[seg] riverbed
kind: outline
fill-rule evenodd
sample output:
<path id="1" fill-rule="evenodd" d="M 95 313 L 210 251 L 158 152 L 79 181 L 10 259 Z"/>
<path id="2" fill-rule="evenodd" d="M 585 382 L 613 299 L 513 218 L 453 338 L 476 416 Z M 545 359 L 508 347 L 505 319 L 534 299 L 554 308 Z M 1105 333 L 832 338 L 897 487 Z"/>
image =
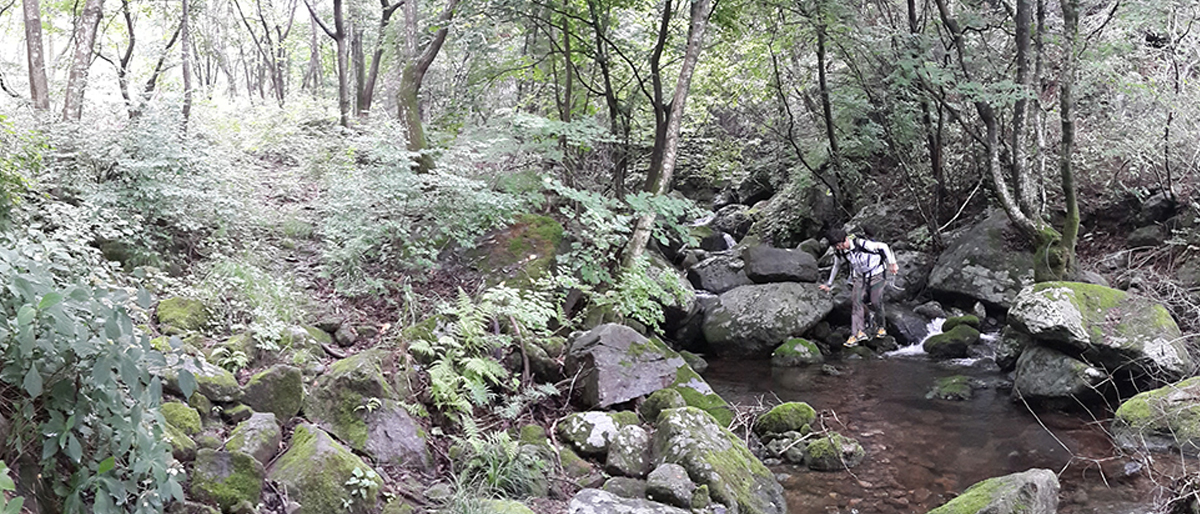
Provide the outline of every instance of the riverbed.
<path id="1" fill-rule="evenodd" d="M 1144 456 L 1123 454 L 1115 448 L 1105 430 L 1110 413 L 1034 413 L 1022 404 L 1011 401 L 1009 381 L 987 360 L 941 363 L 930 361 L 923 353 L 911 351 L 881 359 L 832 361 L 826 367 L 772 368 L 767 360 L 713 360 L 704 377 L 725 399 L 745 405 L 773 405 L 783 401 L 804 401 L 816 409 L 820 416 L 817 424 L 859 440 L 868 454 L 861 465 L 843 472 L 817 472 L 786 464 L 771 466 L 785 488 L 790 514 L 851 513 L 876 514 L 924 513 L 948 501 L 977 481 L 1037 467 L 1057 472 L 1061 485 L 1059 512 L 1065 514 L 1150 514 L 1164 493 L 1157 483 L 1163 480 L 1157 472 L 1149 473 Z M 926 398 L 937 378 L 963 374 L 987 385 L 962 402 Z M 1156 460 L 1171 460 L 1169 454 Z"/>

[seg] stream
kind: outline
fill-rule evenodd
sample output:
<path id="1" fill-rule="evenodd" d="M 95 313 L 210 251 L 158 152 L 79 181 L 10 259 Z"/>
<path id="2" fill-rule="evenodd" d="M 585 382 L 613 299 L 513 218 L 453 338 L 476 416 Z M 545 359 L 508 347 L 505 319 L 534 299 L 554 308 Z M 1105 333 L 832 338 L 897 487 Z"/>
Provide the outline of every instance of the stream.
<path id="1" fill-rule="evenodd" d="M 805 368 L 772 368 L 767 360 L 713 360 L 704 377 L 718 393 L 733 403 L 773 405 L 782 401 L 804 401 L 816 409 L 826 427 L 859 440 L 867 454 L 861 465 L 844 472 L 818 472 L 787 464 L 771 466 L 784 486 L 790 514 L 825 513 L 924 513 L 945 503 L 971 485 L 985 479 L 1038 467 L 1058 471 L 1061 486 L 1059 514 L 1150 514 L 1161 491 L 1132 457 L 1118 455 L 1104 429 L 1108 422 L 1096 422 L 1086 414 L 1032 413 L 1022 404 L 1013 402 L 1003 376 L 989 360 L 942 363 L 931 361 L 915 346 L 882 359 L 830 361 L 839 374 L 824 374 L 819 365 Z M 925 399 L 937 378 L 962 374 L 989 384 L 966 401 Z"/>

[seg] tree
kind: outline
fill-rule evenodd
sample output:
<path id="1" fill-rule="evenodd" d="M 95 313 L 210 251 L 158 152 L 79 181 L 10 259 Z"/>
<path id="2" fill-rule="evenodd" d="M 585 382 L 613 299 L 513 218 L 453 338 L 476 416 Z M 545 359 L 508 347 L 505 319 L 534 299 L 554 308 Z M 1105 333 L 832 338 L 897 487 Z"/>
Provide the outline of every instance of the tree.
<path id="1" fill-rule="evenodd" d="M 34 107 L 39 110 L 49 110 L 49 99 L 47 78 L 45 69 L 41 27 L 40 7 L 38 0 L 22 0 L 23 4 L 29 79 L 32 99 Z"/>
<path id="2" fill-rule="evenodd" d="M 385 35 L 390 19 L 397 9 L 405 4 L 405 0 L 399 0 L 389 4 L 388 0 L 380 0 L 382 11 L 378 29 L 378 36 L 365 81 L 360 93 L 357 109 L 357 115 L 362 116 L 369 115 L 374 96 L 381 61 L 383 56 Z"/>
<path id="3" fill-rule="evenodd" d="M 190 0 L 182 0 L 181 35 L 182 71 L 184 95 L 184 102 L 182 111 L 183 119 L 182 133 L 186 134 L 191 112 L 192 102 L 192 66 L 191 47 L 189 35 Z"/>
<path id="4" fill-rule="evenodd" d="M 402 72 L 400 86 L 397 93 L 398 113 L 407 130 L 407 149 L 418 156 L 417 171 L 423 173 L 433 170 L 433 157 L 425 152 L 426 144 L 420 110 L 419 93 L 426 74 L 444 44 L 449 31 L 449 26 L 460 0 L 449 0 L 435 22 L 436 31 L 419 55 L 417 55 L 416 12 L 414 0 L 408 0 L 406 46 L 409 59 Z"/>
<path id="5" fill-rule="evenodd" d="M 334 18 L 334 25 L 333 30 L 321 20 L 309 0 L 304 0 L 313 21 L 335 42 L 337 59 L 338 93 L 339 123 L 344 127 L 349 127 L 350 99 L 349 72 L 348 68 L 349 50 L 348 38 L 342 0 L 333 0 Z"/>
<path id="6" fill-rule="evenodd" d="M 239 0 L 232 1 L 254 44 L 263 65 L 266 69 L 277 102 L 281 107 L 286 99 L 287 81 L 287 65 L 288 61 L 287 48 L 284 42 L 288 37 L 294 22 L 297 0 L 286 0 L 283 13 L 277 13 L 270 0 L 255 0 L 256 16 L 254 23 L 247 17 Z M 249 62 L 243 58 L 246 64 L 247 85 L 257 83 L 261 92 L 263 80 L 253 80 Z M 255 28 L 256 24 L 261 26 L 261 32 L 257 32 Z M 262 7 L 265 2 L 267 7 Z"/>
<path id="7" fill-rule="evenodd" d="M 103 11 L 103 0 L 87 0 L 85 4 L 75 32 L 75 52 L 69 74 L 64 104 L 63 117 L 64 121 L 77 121 L 81 118 L 83 97 L 87 84 L 89 68 L 91 64 L 97 29 Z"/>
<path id="8" fill-rule="evenodd" d="M 657 176 L 649 192 L 655 195 L 663 195 L 668 193 L 676 162 L 684 109 L 693 74 L 703 47 L 704 36 L 712 10 L 710 0 L 692 0 L 687 44 L 671 102 L 662 146 L 661 171 Z M 627 267 L 638 260 L 644 252 L 656 219 L 655 213 L 651 212 L 640 216 L 625 252 L 625 263 Z M 666 2 L 664 9 L 670 9 L 670 2 Z"/>
<path id="9" fill-rule="evenodd" d="M 141 114 L 156 88 L 158 79 L 166 68 L 166 58 L 181 34 L 183 23 L 177 25 L 172 34 L 143 88 L 139 98 L 135 98 L 130 89 L 131 64 L 133 60 L 137 40 L 134 19 L 131 8 L 130 0 L 122 0 L 122 6 L 121 11 L 126 24 L 127 44 L 123 52 L 117 45 L 116 51 L 120 56 L 115 59 L 106 55 L 102 49 L 97 52 L 97 57 L 113 65 L 117 73 L 119 90 L 125 103 L 128 116 L 131 121 L 137 119 Z"/>
<path id="10" fill-rule="evenodd" d="M 1075 126 L 1074 121 L 1074 92 L 1078 28 L 1078 0 L 1063 0 L 1061 4 L 1064 24 L 1063 52 L 1064 56 L 1060 89 L 1060 113 L 1062 137 L 1060 155 L 1060 173 L 1066 211 L 1061 239 L 1056 254 L 1050 256 L 1050 269 L 1047 278 L 1059 279 L 1074 275 L 1077 266 L 1075 250 L 1080 223 L 1080 215 L 1076 193 L 1074 172 L 1071 161 L 1074 155 Z"/>

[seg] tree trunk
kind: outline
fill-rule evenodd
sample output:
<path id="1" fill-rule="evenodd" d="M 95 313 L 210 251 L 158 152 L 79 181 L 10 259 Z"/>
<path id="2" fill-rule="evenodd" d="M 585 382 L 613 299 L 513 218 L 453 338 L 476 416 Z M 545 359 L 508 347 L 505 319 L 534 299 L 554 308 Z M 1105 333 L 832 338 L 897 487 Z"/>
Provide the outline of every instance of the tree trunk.
<path id="1" fill-rule="evenodd" d="M 703 41 L 711 9 L 711 0 L 693 0 L 691 4 L 690 28 L 684 58 L 680 70 L 671 104 L 666 142 L 664 147 L 662 173 L 658 178 L 650 192 L 656 195 L 664 195 L 669 189 L 676 161 L 685 104 L 692 76 L 703 48 Z M 624 257 L 624 265 L 628 267 L 639 259 L 645 251 L 656 217 L 652 211 L 641 216 L 638 220 Z"/>
<path id="2" fill-rule="evenodd" d="M 409 61 L 402 72 L 400 88 L 397 94 L 398 116 L 405 125 L 408 138 L 407 149 L 417 155 L 417 173 L 426 173 L 432 170 L 434 166 L 432 156 L 425 152 L 426 146 L 420 109 L 419 94 L 423 78 L 444 44 L 449 31 L 449 24 L 455 13 L 459 0 L 450 0 L 436 22 L 439 28 L 420 56 Z M 415 44 L 416 33 L 409 33 L 406 42 Z M 409 20 L 408 27 L 415 31 L 415 20 Z M 414 2 L 410 0 L 406 4 L 406 15 Z"/>
<path id="3" fill-rule="evenodd" d="M 405 3 L 405 0 L 400 0 L 393 4 L 389 5 L 387 0 L 381 0 L 382 13 L 378 30 L 378 35 L 362 96 L 361 110 L 363 116 L 369 116 L 377 81 L 380 64 L 384 49 L 383 44 L 386 39 L 386 29 L 394 12 Z"/>
<path id="4" fill-rule="evenodd" d="M 824 13 L 818 10 L 817 16 L 822 19 L 817 22 L 815 27 L 817 35 L 817 54 L 818 82 L 822 108 L 822 114 L 829 146 L 830 156 L 830 161 L 834 163 L 835 170 L 840 160 L 840 151 L 836 136 L 826 72 L 827 65 L 826 60 L 826 27 L 823 19 Z"/>
<path id="5" fill-rule="evenodd" d="M 32 101 L 35 108 L 39 110 L 49 110 L 48 84 L 45 67 L 40 16 L 40 8 L 38 0 L 23 0 L 24 18 L 27 52 L 28 70 Z"/>
<path id="6" fill-rule="evenodd" d="M 1011 138 L 1012 164 L 1012 174 L 1018 205 L 1023 213 L 1036 220 L 1041 218 L 1041 214 L 1036 208 L 1036 182 L 1031 179 L 1026 162 L 1026 122 L 1028 111 L 1028 95 L 1032 93 L 1029 71 L 1032 18 L 1030 0 L 1017 0 L 1015 21 L 1016 61 L 1016 85 L 1022 93 L 1014 103 Z"/>
<path id="7" fill-rule="evenodd" d="M 353 65 L 355 98 L 354 96 L 354 111 L 356 117 L 364 117 L 366 113 L 365 109 L 366 101 L 366 66 L 363 45 L 363 30 L 356 23 L 351 30 L 351 58 Z"/>
<path id="8" fill-rule="evenodd" d="M 322 66 L 320 52 L 320 41 L 318 33 L 319 29 L 316 23 L 311 23 L 310 48 L 309 60 L 304 77 L 302 81 L 302 89 L 312 92 L 314 97 L 319 97 L 320 84 L 322 77 Z"/>
<path id="9" fill-rule="evenodd" d="M 349 127 L 349 121 L 351 106 L 349 75 L 349 60 L 350 46 L 343 11 L 343 0 L 334 0 L 333 6 L 334 12 L 334 28 L 332 29 L 322 21 L 309 0 L 305 0 L 305 4 L 309 11 L 313 23 L 317 25 L 336 43 L 337 61 L 339 123 L 344 127 Z"/>
<path id="10" fill-rule="evenodd" d="M 78 121 L 81 117 L 84 92 L 87 84 L 89 68 L 91 63 L 97 29 L 103 11 L 103 0 L 87 0 L 84 7 L 75 35 L 76 46 L 72 65 L 69 73 L 63 112 L 63 121 Z"/>
<path id="11" fill-rule="evenodd" d="M 655 131 L 649 166 L 645 183 L 642 190 L 653 193 L 663 172 L 664 157 L 669 131 L 668 127 L 672 108 L 664 98 L 662 79 L 661 58 L 668 39 L 670 22 L 673 14 L 674 6 L 671 0 L 666 0 L 664 4 L 656 42 L 649 60 L 652 86 L 652 97 L 650 98 L 655 118 Z"/>
<path id="12" fill-rule="evenodd" d="M 1073 89 L 1075 80 L 1076 60 L 1075 54 L 1078 31 L 1078 0 L 1062 0 L 1064 28 L 1064 56 L 1060 92 L 1060 110 L 1062 137 L 1060 156 L 1060 169 L 1066 212 L 1061 241 L 1058 248 L 1057 262 L 1051 261 L 1053 275 L 1060 279 L 1071 276 L 1076 271 L 1076 256 L 1075 249 L 1077 241 L 1080 221 L 1072 164 L 1075 129 L 1073 115 Z"/>
<path id="13" fill-rule="evenodd" d="M 189 43 L 189 8 L 190 0 L 182 0 L 181 40 L 182 58 L 182 71 L 184 95 L 184 100 L 182 112 L 183 118 L 182 132 L 186 135 L 191 112 L 192 100 L 192 91 L 191 46 Z"/>

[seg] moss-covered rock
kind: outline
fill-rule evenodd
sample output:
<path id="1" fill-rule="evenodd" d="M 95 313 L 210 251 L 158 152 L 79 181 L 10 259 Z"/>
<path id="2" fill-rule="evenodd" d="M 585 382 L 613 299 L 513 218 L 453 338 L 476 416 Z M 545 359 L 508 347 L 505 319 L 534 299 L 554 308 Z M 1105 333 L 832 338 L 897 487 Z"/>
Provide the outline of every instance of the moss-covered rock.
<path id="1" fill-rule="evenodd" d="M 365 501 L 345 484 L 355 477 L 355 468 L 362 474 L 371 469 L 364 461 L 316 426 L 301 423 L 294 431 L 289 450 L 275 461 L 268 475 L 270 479 L 278 482 L 286 488 L 289 497 L 299 502 L 301 506 L 296 514 L 325 514 L 335 512 L 348 512 L 352 514 L 363 514 L 373 511 L 376 501 L 376 495 L 383 482 L 378 479 L 366 481 L 370 484 L 363 489 L 366 494 Z M 344 508 L 346 503 L 350 503 L 350 509 Z"/>
<path id="2" fill-rule="evenodd" d="M 562 445 L 557 448 L 564 476 L 580 488 L 599 487 L 606 479 L 596 466 L 581 457 L 568 445 Z"/>
<path id="3" fill-rule="evenodd" d="M 658 426 L 652 444 L 654 454 L 660 462 L 674 463 L 683 466 L 696 484 L 707 484 L 713 499 L 743 514 L 783 514 L 787 509 L 782 488 L 773 475 L 749 450 L 741 439 L 724 428 L 708 413 L 693 407 L 665 410 L 658 417 Z"/>
<path id="4" fill-rule="evenodd" d="M 189 462 L 195 459 L 198 448 L 197 443 L 190 437 L 180 429 L 170 424 L 163 425 L 163 435 L 166 441 L 171 445 L 173 457 L 182 462 Z"/>
<path id="5" fill-rule="evenodd" d="M 796 367 L 824 363 L 824 358 L 816 344 L 806 339 L 800 338 L 790 338 L 773 351 L 770 364 L 775 367 Z"/>
<path id="6" fill-rule="evenodd" d="M 161 410 L 164 420 L 169 424 L 180 430 L 186 435 L 191 436 L 198 434 L 201 430 L 201 417 L 197 410 L 180 402 L 166 402 L 161 405 Z"/>
<path id="7" fill-rule="evenodd" d="M 533 510 L 517 501 L 507 499 L 503 500 L 493 499 L 485 499 L 480 501 L 480 507 L 486 512 L 497 514 L 534 514 Z"/>
<path id="8" fill-rule="evenodd" d="M 236 426 L 225 445 L 227 450 L 241 452 L 252 456 L 265 466 L 278 453 L 282 437 L 281 431 L 276 416 L 271 413 L 256 413 L 249 418 Z"/>
<path id="9" fill-rule="evenodd" d="M 856 466 L 861 463 L 865 455 L 865 449 L 855 440 L 834 432 L 814 440 L 809 443 L 805 451 L 805 461 L 809 468 L 818 471 L 836 471 Z"/>
<path id="10" fill-rule="evenodd" d="M 305 398 L 303 375 L 300 369 L 284 365 L 276 365 L 253 376 L 244 389 L 243 401 L 257 412 L 269 412 L 274 414 L 276 418 L 284 422 L 288 421 L 299 412 L 303 404 Z"/>
<path id="11" fill-rule="evenodd" d="M 603 459 L 607 454 L 609 446 L 616 437 L 619 430 L 624 426 L 637 424 L 636 414 L 630 424 L 627 418 L 623 420 L 607 412 L 590 411 L 570 414 L 559 421 L 557 425 L 557 432 L 560 439 L 568 443 L 579 453 L 586 456 Z"/>
<path id="12" fill-rule="evenodd" d="M 245 501 L 255 504 L 259 502 L 266 473 L 261 463 L 249 455 L 239 452 L 231 452 L 205 449 L 198 451 L 191 475 L 190 490 L 192 498 L 218 505 L 224 512 L 232 512 L 235 506 Z"/>
<path id="13" fill-rule="evenodd" d="M 1192 377 L 1181 382 L 1138 394 L 1122 403 L 1115 413 L 1112 425 L 1112 432 L 1117 443 L 1125 448 L 1136 450 L 1146 449 L 1156 451 L 1179 451 L 1191 455 L 1200 455 L 1200 377 Z"/>
<path id="14" fill-rule="evenodd" d="M 967 324 L 959 324 L 949 331 L 929 337 L 923 344 L 923 348 L 932 358 L 939 359 L 965 358 L 968 354 L 968 348 L 979 341 L 980 335 L 979 331 Z"/>
<path id="15" fill-rule="evenodd" d="M 198 330 L 207 325 L 209 318 L 208 310 L 201 301 L 177 297 L 161 300 L 156 310 L 156 319 L 164 328 L 163 332 L 170 334 Z"/>
<path id="16" fill-rule="evenodd" d="M 1152 375 L 1178 379 L 1191 369 L 1191 359 L 1178 327 L 1166 308 L 1143 297 L 1098 285 L 1073 282 L 1045 282 L 1028 287 L 1021 292 L 1008 316 L 1009 323 L 1035 340 L 1075 349 L 1087 360 L 1111 370 L 1137 367 Z"/>
<path id="17" fill-rule="evenodd" d="M 551 217 L 527 213 L 519 217 L 515 223 L 505 229 L 491 233 L 479 247 L 470 254 L 480 271 L 484 273 L 492 283 L 505 282 L 510 286 L 520 288 L 528 287 L 535 280 L 551 272 L 557 249 L 562 239 L 564 231 L 563 226 Z"/>
<path id="18" fill-rule="evenodd" d="M 754 426 L 754 433 L 761 435 L 774 433 L 779 434 L 791 431 L 799 431 L 806 425 L 810 425 L 816 418 L 816 411 L 806 403 L 800 402 L 788 402 L 776 406 L 765 414 L 759 417 Z"/>
<path id="19" fill-rule="evenodd" d="M 650 470 L 651 461 L 649 452 L 650 442 L 650 436 L 645 430 L 636 424 L 623 426 L 619 429 L 610 446 L 605 463 L 605 471 L 613 475 L 620 475 L 638 478 L 644 477 Z"/>
<path id="20" fill-rule="evenodd" d="M 948 376 L 937 379 L 931 391 L 927 393 L 926 398 L 959 401 L 969 400 L 972 396 L 973 388 L 971 378 L 961 375 Z"/>
<path id="21" fill-rule="evenodd" d="M 210 363 L 202 357 L 194 357 L 186 355 L 168 354 L 165 358 L 165 366 L 150 366 L 150 372 L 162 379 L 165 390 L 181 395 L 183 394 L 179 381 L 179 369 L 187 369 L 195 379 L 196 392 L 215 402 L 234 402 L 240 400 L 242 393 L 240 385 L 232 373 L 220 367 Z"/>
<path id="22" fill-rule="evenodd" d="M 1032 469 L 1024 472 L 988 479 L 973 485 L 960 495 L 944 505 L 929 511 L 929 514 L 1051 514 L 1057 512 L 1059 484 L 1056 474 L 1052 471 L 1043 469 Z"/>
<path id="23" fill-rule="evenodd" d="M 951 240 L 947 249 L 941 253 L 929 276 L 929 286 L 935 296 L 964 297 L 979 300 L 991 305 L 1008 308 L 1024 286 L 1033 282 L 1035 258 L 1032 252 L 1008 247 L 1009 235 L 1015 230 L 1002 210 L 994 209 L 988 213 L 987 218 Z"/>
<path id="24" fill-rule="evenodd" d="M 687 406 L 696 407 L 710 414 L 724 427 L 730 426 L 734 417 L 734 412 L 731 406 L 719 395 L 696 373 L 690 367 L 684 366 L 677 370 L 675 380 L 670 387 L 681 394 Z"/>
<path id="25" fill-rule="evenodd" d="M 672 388 L 657 390 L 649 396 L 639 407 L 639 414 L 647 421 L 652 423 L 656 421 L 659 415 L 663 410 L 687 406 L 687 403 L 680 392 Z"/>
<path id="26" fill-rule="evenodd" d="M 942 327 L 943 332 L 949 332 L 955 327 L 962 324 L 968 325 L 977 330 L 981 329 L 980 321 L 978 317 L 974 315 L 965 315 L 963 316 L 951 317 L 944 320 Z"/>

